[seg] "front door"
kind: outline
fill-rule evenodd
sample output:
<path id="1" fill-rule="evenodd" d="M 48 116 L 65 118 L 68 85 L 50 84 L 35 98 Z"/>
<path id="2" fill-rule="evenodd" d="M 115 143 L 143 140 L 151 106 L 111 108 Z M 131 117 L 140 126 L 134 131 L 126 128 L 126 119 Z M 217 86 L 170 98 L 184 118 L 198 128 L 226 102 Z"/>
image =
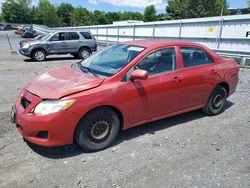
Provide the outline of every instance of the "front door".
<path id="1" fill-rule="evenodd" d="M 177 70 L 177 63 L 175 49 L 174 47 L 172 48 L 166 48 L 157 50 L 151 53 L 147 56 L 135 66 L 132 70 L 128 72 L 128 78 L 131 71 L 135 69 L 143 69 L 148 71 L 149 75 L 148 80 L 137 80 L 131 81 L 129 80 L 125 83 L 127 99 L 126 101 L 127 113 L 129 116 L 130 125 L 134 125 L 146 121 L 160 117 L 175 111 L 179 109 L 179 99 L 178 90 L 175 88 L 178 87 L 178 82 L 174 78 L 176 74 Z"/>
<path id="2" fill-rule="evenodd" d="M 66 53 L 67 51 L 67 43 L 65 41 L 65 34 L 64 32 L 60 32 L 55 34 L 50 38 L 50 39 L 47 45 L 49 53 L 51 54 L 55 54 Z"/>

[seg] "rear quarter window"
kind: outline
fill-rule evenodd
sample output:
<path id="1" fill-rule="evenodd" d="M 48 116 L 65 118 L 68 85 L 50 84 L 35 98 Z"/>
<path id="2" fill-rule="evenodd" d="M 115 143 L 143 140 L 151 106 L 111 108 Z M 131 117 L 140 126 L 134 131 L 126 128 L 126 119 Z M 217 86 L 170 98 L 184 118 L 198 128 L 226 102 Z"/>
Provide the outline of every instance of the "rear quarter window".
<path id="1" fill-rule="evenodd" d="M 86 39 L 92 39 L 92 37 L 90 33 L 88 32 L 80 32 L 81 35 Z"/>

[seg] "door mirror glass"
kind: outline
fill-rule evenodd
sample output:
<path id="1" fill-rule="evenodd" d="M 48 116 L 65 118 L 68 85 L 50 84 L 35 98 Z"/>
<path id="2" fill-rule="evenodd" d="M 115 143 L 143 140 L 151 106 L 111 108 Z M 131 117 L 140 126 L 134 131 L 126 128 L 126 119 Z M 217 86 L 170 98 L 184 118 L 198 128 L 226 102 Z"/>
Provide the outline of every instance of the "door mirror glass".
<path id="1" fill-rule="evenodd" d="M 135 70 L 131 73 L 130 78 L 131 81 L 136 80 L 146 80 L 148 77 L 148 72 L 146 70 L 138 69 L 136 70 Z"/>

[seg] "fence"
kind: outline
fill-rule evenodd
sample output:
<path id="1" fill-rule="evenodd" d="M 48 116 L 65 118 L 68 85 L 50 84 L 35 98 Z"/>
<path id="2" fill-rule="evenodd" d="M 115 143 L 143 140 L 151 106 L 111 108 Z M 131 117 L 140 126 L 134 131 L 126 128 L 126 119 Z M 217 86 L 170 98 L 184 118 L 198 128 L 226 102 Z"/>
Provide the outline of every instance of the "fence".
<path id="1" fill-rule="evenodd" d="M 244 64 L 250 56 L 250 14 L 245 15 L 228 16 L 218 17 L 190 19 L 164 21 L 143 23 L 114 25 L 84 26 L 78 27 L 69 27 L 47 28 L 48 27 L 34 25 L 33 28 L 39 32 L 44 33 L 67 30 L 90 30 L 91 32 L 96 38 L 98 42 L 111 43 L 131 40 L 152 39 L 167 39 L 191 41 L 203 44 L 226 56 L 231 56 L 243 58 L 241 64 Z"/>

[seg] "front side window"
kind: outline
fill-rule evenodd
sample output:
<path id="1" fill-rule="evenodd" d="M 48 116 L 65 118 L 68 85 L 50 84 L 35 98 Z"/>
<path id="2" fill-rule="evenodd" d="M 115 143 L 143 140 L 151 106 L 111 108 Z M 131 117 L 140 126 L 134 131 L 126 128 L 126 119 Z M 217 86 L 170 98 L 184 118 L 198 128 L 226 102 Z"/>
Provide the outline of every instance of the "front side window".
<path id="1" fill-rule="evenodd" d="M 197 48 L 186 47 L 182 47 L 181 50 L 183 61 L 184 67 L 191 67 L 203 65 L 208 64 L 212 64 L 213 62 L 212 60 L 207 54 L 204 50 Z"/>
<path id="2" fill-rule="evenodd" d="M 53 41 L 61 41 L 65 40 L 65 33 L 63 32 L 61 33 L 56 33 L 56 34 L 52 36 L 50 40 Z"/>
<path id="3" fill-rule="evenodd" d="M 98 52 L 81 62 L 81 66 L 86 67 L 98 75 L 104 77 L 109 77 L 117 73 L 129 63 L 142 52 L 142 51 L 146 49 L 143 47 L 130 45 L 122 44 L 117 44 L 110 47 L 104 49 Z"/>
<path id="4" fill-rule="evenodd" d="M 164 48 L 166 49 L 161 49 L 154 52 L 145 57 L 135 68 L 138 69 L 142 69 L 147 71 L 149 75 L 152 75 L 164 72 L 168 72 L 176 69 L 176 63 L 177 65 L 176 57 L 175 48 Z"/>

